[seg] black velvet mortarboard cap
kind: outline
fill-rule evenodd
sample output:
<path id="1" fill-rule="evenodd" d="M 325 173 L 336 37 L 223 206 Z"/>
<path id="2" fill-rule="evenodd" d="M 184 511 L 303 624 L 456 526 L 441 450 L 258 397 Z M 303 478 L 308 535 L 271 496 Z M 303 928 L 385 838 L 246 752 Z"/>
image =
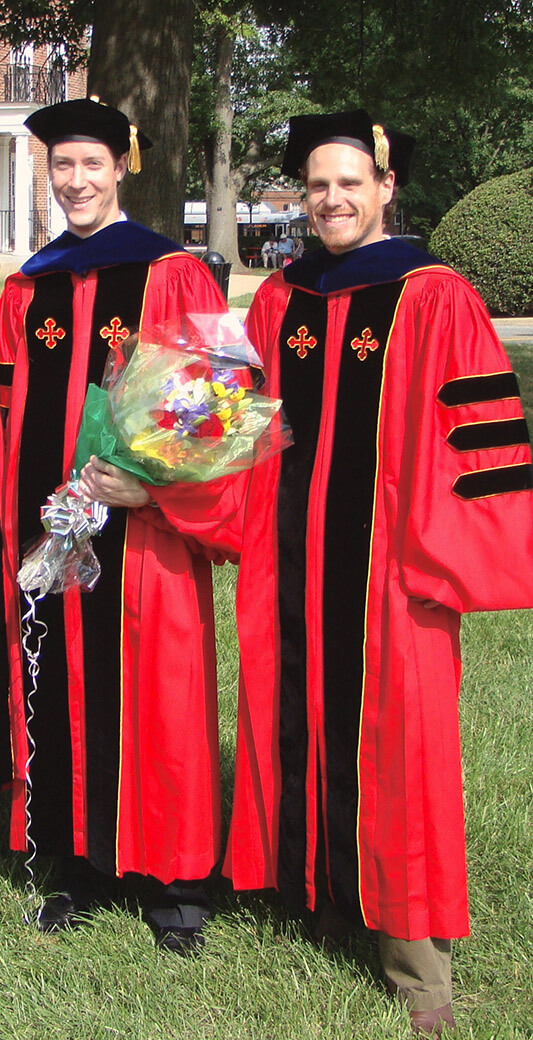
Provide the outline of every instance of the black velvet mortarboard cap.
<path id="1" fill-rule="evenodd" d="M 415 144 L 413 137 L 373 123 L 368 113 L 363 108 L 352 111 L 291 117 L 289 124 L 289 136 L 281 169 L 282 174 L 301 180 L 301 170 L 309 153 L 322 144 L 335 142 L 347 144 L 360 149 L 373 158 L 378 168 L 384 169 L 389 168 L 394 171 L 397 186 L 402 187 L 408 182 L 410 162 Z"/>
<path id="2" fill-rule="evenodd" d="M 130 123 L 126 115 L 119 110 L 91 98 L 86 98 L 59 103 L 39 109 L 25 120 L 25 124 L 31 132 L 49 147 L 54 144 L 71 140 L 94 140 L 105 144 L 119 155 L 126 153 L 131 157 L 132 152 L 152 147 L 152 143 L 146 136 Z M 137 149 L 132 138 L 137 141 Z"/>

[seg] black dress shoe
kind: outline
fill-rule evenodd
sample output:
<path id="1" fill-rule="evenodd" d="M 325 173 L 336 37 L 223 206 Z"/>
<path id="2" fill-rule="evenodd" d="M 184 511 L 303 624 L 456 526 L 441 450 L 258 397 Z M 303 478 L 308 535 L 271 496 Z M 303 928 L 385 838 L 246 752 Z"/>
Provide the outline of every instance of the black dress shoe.
<path id="1" fill-rule="evenodd" d="M 50 897 L 45 900 L 37 916 L 35 923 L 38 930 L 44 933 L 56 932 L 75 927 L 82 923 L 86 920 L 91 908 L 90 904 L 81 905 L 75 901 L 70 893 L 66 891 Z"/>
<path id="2" fill-rule="evenodd" d="M 205 944 L 203 929 L 210 916 L 209 910 L 205 907 L 189 904 L 184 904 L 179 906 L 152 909 L 146 913 L 146 919 L 154 935 L 158 948 L 185 956 L 200 952 Z"/>
<path id="3" fill-rule="evenodd" d="M 42 932 L 56 932 L 86 923 L 90 914 L 99 908 L 111 906 L 113 901 L 118 901 L 117 879 L 103 874 L 95 869 L 84 858 L 72 857 L 61 862 L 61 892 L 46 898 L 36 918 L 36 926 Z"/>

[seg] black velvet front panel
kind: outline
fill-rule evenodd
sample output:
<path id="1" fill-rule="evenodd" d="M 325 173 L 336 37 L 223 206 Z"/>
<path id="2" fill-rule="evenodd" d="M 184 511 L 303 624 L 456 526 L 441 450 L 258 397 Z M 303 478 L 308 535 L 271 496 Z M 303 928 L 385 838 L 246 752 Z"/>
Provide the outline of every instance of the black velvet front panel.
<path id="1" fill-rule="evenodd" d="M 306 827 L 305 781 L 307 756 L 305 588 L 306 580 L 306 536 L 309 487 L 314 464 L 321 412 L 325 340 L 327 320 L 327 299 L 295 289 L 291 295 L 280 334 L 280 359 L 281 395 L 286 413 L 294 434 L 294 444 L 283 452 L 278 502 L 279 602 L 281 648 L 280 713 L 280 745 L 282 780 L 279 840 L 278 885 L 285 896 L 293 902 L 304 902 Z"/>
<path id="2" fill-rule="evenodd" d="M 73 292 L 70 274 L 66 273 L 45 275 L 36 280 L 34 295 L 26 316 L 26 332 L 29 362 L 28 386 L 21 443 L 19 478 L 19 543 L 22 547 L 26 541 L 42 534 L 40 507 L 61 482 L 66 402 L 72 352 Z"/>
<path id="3" fill-rule="evenodd" d="M 36 280 L 34 296 L 26 316 L 26 331 L 29 361 L 28 387 L 22 434 L 19 475 L 19 546 L 42 534 L 40 507 L 61 482 L 66 398 L 72 351 L 72 282 L 68 273 L 46 275 Z M 31 733 L 36 745 L 35 757 L 32 764 L 31 833 L 39 852 L 70 854 L 72 850 L 72 777 L 70 747 L 70 732 L 62 597 L 48 595 L 38 606 L 38 617 L 48 625 L 48 632 L 41 648 L 38 690 L 33 699 L 35 717 L 31 725 Z M 25 668 L 24 678 L 26 697 L 30 688 L 30 681 Z M 21 611 L 28 609 L 21 595 Z"/>
<path id="4" fill-rule="evenodd" d="M 30 725 L 30 732 L 35 744 L 35 756 L 31 765 L 32 788 L 30 809 L 31 815 L 30 833 L 40 854 L 69 855 L 73 854 L 72 821 L 72 768 L 65 637 L 62 596 L 48 594 L 37 606 L 37 617 L 48 626 L 48 632 L 42 644 L 39 663 L 40 667 L 37 692 L 32 697 L 35 716 Z M 27 696 L 30 686 L 25 661 L 24 687 Z"/>
<path id="5" fill-rule="evenodd" d="M 123 551 L 127 509 L 113 509 L 109 520 L 101 535 L 94 539 L 94 548 L 102 568 L 101 578 L 93 591 L 82 598 L 86 695 L 87 807 L 88 815 L 89 857 L 94 866 L 108 874 L 115 874 L 116 850 L 117 801 L 119 774 L 120 732 L 121 636 L 121 602 Z"/>
<path id="6" fill-rule="evenodd" d="M 134 263 L 102 269 L 99 273 L 97 291 L 94 304 L 88 381 L 100 385 L 108 352 L 117 345 L 117 340 L 138 331 L 140 323 L 143 299 L 149 267 L 146 263 Z"/>
<path id="7" fill-rule="evenodd" d="M 126 510 L 115 509 L 101 536 L 93 542 L 103 570 L 95 591 L 82 595 L 82 611 L 86 708 L 86 748 L 89 857 L 96 866 L 109 873 L 115 873 L 116 814 L 119 767 L 120 705 L 121 590 Z M 61 480 L 66 400 L 72 352 L 73 292 L 70 273 L 45 275 L 36 280 L 35 294 L 26 318 L 30 371 L 22 440 L 19 486 L 20 529 L 22 541 L 41 533 L 39 508 Z M 31 832 L 40 853 L 72 854 L 72 770 L 65 640 L 62 596 L 49 595 L 38 605 L 38 615 L 50 628 L 42 646 L 37 693 L 34 699 L 36 714 L 31 729 L 37 747 L 32 769 Z M 148 267 L 145 263 L 100 270 L 92 318 L 88 380 L 100 383 L 109 348 L 124 327 L 130 332 L 139 327 Z"/>
<path id="8" fill-rule="evenodd" d="M 401 287 L 396 284 L 372 287 L 354 293 L 347 320 L 342 351 L 336 407 L 335 431 L 327 496 L 326 515 L 323 609 L 325 730 L 327 754 L 327 833 L 331 886 L 336 904 L 346 916 L 358 918 L 359 914 L 356 826 L 358 798 L 357 763 L 363 670 L 363 642 L 365 631 L 365 608 L 375 484 L 377 423 L 382 383 L 384 353 Z"/>
<path id="9" fill-rule="evenodd" d="M 115 874 L 117 810 L 120 756 L 121 618 L 123 553 L 127 510 L 113 509 L 109 520 L 101 535 L 93 541 L 103 572 L 94 591 L 82 598 L 86 698 L 87 806 L 88 813 L 89 857 L 94 866 L 109 874 Z M 102 269 L 99 273 L 93 316 L 90 359 L 88 380 L 100 384 L 108 353 L 116 344 L 116 336 L 131 333 L 139 328 L 148 268 L 144 262 Z"/>

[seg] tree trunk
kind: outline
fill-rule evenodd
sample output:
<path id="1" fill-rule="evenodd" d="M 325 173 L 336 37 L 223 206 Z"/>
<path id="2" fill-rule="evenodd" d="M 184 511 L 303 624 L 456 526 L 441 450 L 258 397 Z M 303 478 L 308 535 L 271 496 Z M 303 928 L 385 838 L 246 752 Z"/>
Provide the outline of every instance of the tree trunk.
<path id="1" fill-rule="evenodd" d="M 207 189 L 208 227 L 208 248 L 221 254 L 227 262 L 231 262 L 235 267 L 244 269 L 239 258 L 236 211 L 237 193 L 231 170 L 231 148 L 233 113 L 231 98 L 231 83 L 232 65 L 235 40 L 222 27 L 217 50 L 216 75 L 217 86 L 215 104 L 215 118 L 218 129 L 215 135 L 213 151 L 212 175 Z"/>
<path id="2" fill-rule="evenodd" d="M 88 75 L 88 93 L 98 95 L 100 99 L 125 111 L 131 121 L 153 140 L 154 147 L 142 153 L 142 172 L 137 176 L 128 175 L 121 190 L 121 203 L 130 217 L 169 237 L 180 240 L 183 232 L 183 205 L 185 197 L 193 26 L 193 0 L 116 0 L 95 0 L 93 32 Z"/>

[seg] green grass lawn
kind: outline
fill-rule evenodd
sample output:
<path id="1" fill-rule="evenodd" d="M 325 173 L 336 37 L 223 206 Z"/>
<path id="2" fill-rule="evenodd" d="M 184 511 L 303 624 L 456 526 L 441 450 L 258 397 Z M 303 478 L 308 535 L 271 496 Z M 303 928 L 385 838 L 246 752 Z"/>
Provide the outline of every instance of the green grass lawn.
<path id="1" fill-rule="evenodd" d="M 504 345 L 519 382 L 522 403 L 531 434 L 533 431 L 533 344 L 526 342 L 511 342 Z"/>
<path id="2" fill-rule="evenodd" d="M 155 952 L 152 936 L 139 911 L 120 909 L 98 913 L 89 925 L 58 937 L 43 937 L 23 923 L 26 897 L 21 859 L 7 850 L 7 797 L 0 804 L 0 968 L 0 1040 L 284 1040 L 408 1040 L 408 1015 L 387 999 L 381 983 L 375 946 L 356 936 L 347 946 L 319 948 L 310 939 L 308 922 L 287 918 L 274 894 L 234 894 L 220 878 L 211 886 L 216 915 L 209 927 L 206 950 L 197 958 L 185 960 Z M 533 613 L 516 612 L 465 617 L 463 626 L 464 674 L 461 703 L 472 927 L 472 938 L 456 943 L 454 961 L 458 1040 L 532 1040 L 532 892 L 531 793 Z M 233 617 L 234 569 L 227 565 L 215 573 L 218 628 L 223 799 L 226 827 L 231 800 L 237 671 L 237 650 Z M 532 410 L 533 366 L 521 345 L 509 349 L 520 376 L 526 405 Z M 37 867 L 37 886 L 43 891 L 52 891 L 56 882 L 53 865 L 46 861 Z"/>
<path id="3" fill-rule="evenodd" d="M 227 302 L 230 307 L 245 308 L 249 308 L 253 300 L 255 294 L 250 292 L 251 293 L 246 293 L 236 297 L 232 298 Z"/>

